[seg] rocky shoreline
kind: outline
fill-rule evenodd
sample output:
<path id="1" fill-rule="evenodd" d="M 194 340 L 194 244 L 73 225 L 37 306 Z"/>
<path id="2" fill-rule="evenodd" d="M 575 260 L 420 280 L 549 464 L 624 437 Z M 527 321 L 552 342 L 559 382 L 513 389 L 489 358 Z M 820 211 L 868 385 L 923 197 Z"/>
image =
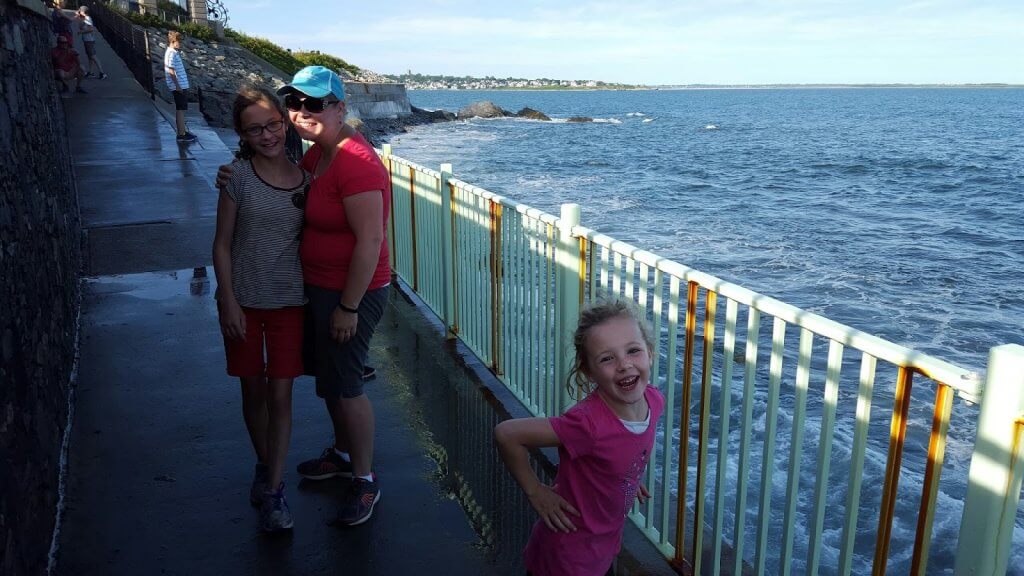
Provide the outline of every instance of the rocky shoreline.
<path id="1" fill-rule="evenodd" d="M 355 118 L 347 121 L 355 127 L 375 146 L 379 146 L 386 142 L 393 136 L 407 132 L 412 127 L 433 123 L 453 121 L 457 119 L 455 114 L 443 110 L 429 111 L 412 106 L 412 114 L 408 116 L 401 116 L 393 118 L 360 120 Z"/>
<path id="2" fill-rule="evenodd" d="M 363 120 L 350 120 L 376 147 L 385 142 L 392 136 L 406 132 L 410 127 L 447 121 L 466 120 L 476 117 L 481 118 L 521 118 L 540 121 L 552 121 L 551 117 L 540 111 L 526 107 L 514 113 L 503 109 L 489 101 L 479 101 L 463 107 L 456 113 L 443 110 L 429 111 L 412 106 L 412 115 L 387 119 Z M 564 120 L 570 123 L 579 123 L 594 122 L 593 117 L 575 116 Z"/>

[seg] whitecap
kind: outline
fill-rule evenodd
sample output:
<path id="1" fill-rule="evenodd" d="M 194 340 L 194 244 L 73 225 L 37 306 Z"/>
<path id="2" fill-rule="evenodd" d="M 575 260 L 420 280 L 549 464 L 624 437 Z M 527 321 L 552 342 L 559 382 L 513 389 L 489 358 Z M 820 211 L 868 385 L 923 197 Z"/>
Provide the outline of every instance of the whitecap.
<path id="1" fill-rule="evenodd" d="M 641 116 L 645 116 L 645 113 L 639 112 L 629 112 L 631 113 L 627 113 L 626 116 L 636 116 L 640 117 Z"/>
<path id="2" fill-rule="evenodd" d="M 619 119 L 613 118 L 606 118 L 608 119 L 600 118 L 594 118 L 593 121 L 595 123 L 601 123 L 620 124 L 623 122 Z"/>
<path id="3" fill-rule="evenodd" d="M 641 121 L 644 123 L 646 123 L 653 122 L 653 118 L 645 118 Z"/>
<path id="4" fill-rule="evenodd" d="M 714 124 L 708 124 L 704 126 L 705 131 L 706 130 L 717 130 L 718 128 L 718 126 Z"/>

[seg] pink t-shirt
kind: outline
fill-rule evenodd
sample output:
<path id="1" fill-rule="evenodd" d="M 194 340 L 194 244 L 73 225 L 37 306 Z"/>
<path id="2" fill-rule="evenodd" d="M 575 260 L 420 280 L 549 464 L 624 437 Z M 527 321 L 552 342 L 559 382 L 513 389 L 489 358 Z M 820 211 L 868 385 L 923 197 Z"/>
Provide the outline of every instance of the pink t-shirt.
<path id="1" fill-rule="evenodd" d="M 550 418 L 550 422 L 561 444 L 558 450 L 560 461 L 554 490 L 580 512 L 580 517 L 570 517 L 578 531 L 571 533 L 551 532 L 542 520 L 536 523 L 524 553 L 526 568 L 536 576 L 561 575 L 586 576 L 604 576 L 620 548 L 625 518 L 635 501 L 642 474 L 649 461 L 654 441 L 657 422 L 664 408 L 664 397 L 655 387 L 647 386 L 645 393 L 650 412 L 650 424 L 643 434 L 635 434 L 626 429 L 619 418 L 596 393 L 590 395 L 560 417 Z"/>

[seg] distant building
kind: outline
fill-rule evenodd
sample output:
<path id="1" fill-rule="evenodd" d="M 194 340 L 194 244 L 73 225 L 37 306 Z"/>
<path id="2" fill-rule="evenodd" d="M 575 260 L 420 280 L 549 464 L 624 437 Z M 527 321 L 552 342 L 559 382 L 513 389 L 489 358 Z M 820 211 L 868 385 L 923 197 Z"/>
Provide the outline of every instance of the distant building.
<path id="1" fill-rule="evenodd" d="M 207 0 L 171 0 L 187 11 L 191 21 L 199 24 L 208 25 L 211 18 Z M 138 5 L 139 11 L 156 13 L 158 10 L 157 0 L 137 0 L 130 3 Z"/>

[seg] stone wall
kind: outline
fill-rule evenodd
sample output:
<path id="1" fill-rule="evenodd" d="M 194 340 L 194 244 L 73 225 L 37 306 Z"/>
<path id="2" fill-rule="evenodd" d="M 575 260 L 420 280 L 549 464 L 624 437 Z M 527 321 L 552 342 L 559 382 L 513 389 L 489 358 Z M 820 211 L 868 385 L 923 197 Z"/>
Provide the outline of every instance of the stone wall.
<path id="1" fill-rule="evenodd" d="M 50 67 L 51 32 L 40 2 L 33 0 L 0 0 L 0 493 L 0 574 L 44 574 L 55 520 L 60 456 L 66 423 L 70 373 L 73 363 L 79 295 L 80 225 L 63 108 Z"/>

